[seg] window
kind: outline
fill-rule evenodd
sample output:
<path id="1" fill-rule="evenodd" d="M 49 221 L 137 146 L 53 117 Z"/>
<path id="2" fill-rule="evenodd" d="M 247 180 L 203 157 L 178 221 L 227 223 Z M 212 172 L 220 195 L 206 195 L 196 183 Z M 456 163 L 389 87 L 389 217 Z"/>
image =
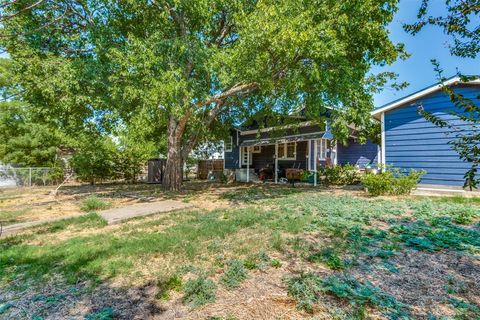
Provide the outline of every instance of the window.
<path id="1" fill-rule="evenodd" d="M 234 137 L 230 136 L 229 139 L 230 140 L 224 141 L 224 148 L 225 152 L 231 152 L 233 147 L 233 138 Z"/>
<path id="2" fill-rule="evenodd" d="M 278 155 L 278 159 L 281 160 L 296 160 L 296 142 L 291 142 L 287 143 L 282 143 L 278 144 L 278 151 L 277 149 Z"/>
<path id="3" fill-rule="evenodd" d="M 241 147 L 241 161 L 242 165 L 252 164 L 252 153 L 250 149 L 250 152 L 247 152 L 247 151 L 249 147 Z"/>
<path id="4" fill-rule="evenodd" d="M 327 152 L 329 151 L 328 146 L 328 140 L 326 139 L 320 139 L 318 140 L 317 141 L 317 156 L 319 160 L 325 160 L 327 157 Z"/>
<path id="5" fill-rule="evenodd" d="M 254 153 L 261 153 L 261 146 L 253 146 L 251 152 Z"/>

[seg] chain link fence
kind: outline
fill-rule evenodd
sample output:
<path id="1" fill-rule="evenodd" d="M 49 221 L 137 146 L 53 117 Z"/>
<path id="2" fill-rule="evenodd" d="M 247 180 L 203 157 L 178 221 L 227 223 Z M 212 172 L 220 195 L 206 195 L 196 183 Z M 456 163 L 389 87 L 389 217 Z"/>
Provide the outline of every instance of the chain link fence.
<path id="1" fill-rule="evenodd" d="M 25 187 L 40 186 L 53 185 L 63 178 L 63 171 L 61 168 L 39 167 L 33 167 L 21 168 L 9 166 L 0 166 L 0 188 L 11 187 Z"/>

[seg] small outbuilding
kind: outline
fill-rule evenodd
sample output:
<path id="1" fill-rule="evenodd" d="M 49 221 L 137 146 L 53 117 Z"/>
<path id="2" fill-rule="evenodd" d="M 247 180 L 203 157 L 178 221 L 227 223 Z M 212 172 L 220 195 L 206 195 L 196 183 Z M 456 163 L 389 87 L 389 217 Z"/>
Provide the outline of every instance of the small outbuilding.
<path id="1" fill-rule="evenodd" d="M 480 79 L 465 83 L 458 77 L 453 77 L 442 83 L 436 84 L 376 109 L 372 112 L 372 116 L 381 122 L 382 134 L 381 144 L 380 163 L 408 170 L 412 168 L 416 170 L 423 170 L 427 172 L 422 178 L 420 184 L 461 187 L 464 183 L 464 174 L 471 167 L 471 163 L 462 160 L 457 152 L 452 149 L 451 141 L 455 139 L 455 135 L 451 128 L 437 126 L 425 119 L 421 112 L 425 111 L 443 120 L 453 121 L 456 127 L 460 127 L 463 133 L 473 133 L 476 129 L 456 116 L 451 112 L 461 112 L 455 106 L 448 95 L 441 89 L 445 86 L 449 86 L 458 94 L 473 101 L 476 105 L 480 105 Z"/>

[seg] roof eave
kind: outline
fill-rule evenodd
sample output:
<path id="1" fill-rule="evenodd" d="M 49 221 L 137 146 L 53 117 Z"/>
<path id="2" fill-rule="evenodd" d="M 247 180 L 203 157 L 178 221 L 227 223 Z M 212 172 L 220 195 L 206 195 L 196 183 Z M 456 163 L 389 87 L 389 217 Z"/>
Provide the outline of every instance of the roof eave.
<path id="1" fill-rule="evenodd" d="M 439 90 L 443 87 L 453 85 L 458 83 L 473 84 L 480 84 L 480 78 L 467 82 L 463 82 L 460 77 L 456 76 L 449 79 L 445 81 L 431 86 L 417 92 L 409 95 L 403 98 L 390 103 L 383 106 L 371 112 L 371 116 L 376 119 L 380 121 L 381 114 L 388 111 L 404 105 L 408 103 L 418 99 L 426 95 L 430 94 Z"/>

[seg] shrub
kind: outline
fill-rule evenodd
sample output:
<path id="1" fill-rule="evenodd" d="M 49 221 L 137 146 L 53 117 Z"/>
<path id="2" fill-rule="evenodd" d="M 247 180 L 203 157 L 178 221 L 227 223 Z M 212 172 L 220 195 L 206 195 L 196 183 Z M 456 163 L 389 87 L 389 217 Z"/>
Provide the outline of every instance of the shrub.
<path id="1" fill-rule="evenodd" d="M 330 269 L 335 270 L 340 270 L 344 268 L 344 264 L 342 259 L 338 256 L 334 249 L 329 247 L 330 248 L 325 248 L 309 256 L 307 259 L 310 262 L 321 262 L 326 264 Z"/>
<path id="2" fill-rule="evenodd" d="M 356 168 L 352 165 L 347 164 L 342 166 L 338 165 L 332 167 L 328 167 L 322 168 L 321 173 L 324 177 L 323 179 L 323 183 L 328 186 L 329 185 L 352 185 L 360 183 L 360 174 Z"/>
<path id="3" fill-rule="evenodd" d="M 81 203 L 80 207 L 82 211 L 87 212 L 93 211 L 96 210 L 102 210 L 107 208 L 110 206 L 108 202 L 106 202 L 94 195 L 93 195 L 84 199 Z"/>
<path id="4" fill-rule="evenodd" d="M 244 266 L 242 262 L 238 260 L 232 260 L 228 263 L 228 267 L 226 271 L 222 276 L 220 280 L 226 288 L 231 289 L 235 288 L 239 286 L 241 282 L 247 278 L 247 271 Z"/>
<path id="5" fill-rule="evenodd" d="M 207 280 L 204 276 L 200 276 L 196 279 L 192 279 L 187 281 L 183 287 L 184 294 L 183 301 L 185 303 L 195 307 L 203 305 L 207 303 L 215 301 L 216 297 L 215 290 L 216 292 L 216 285 L 212 280 L 208 279 Z"/>
<path id="6" fill-rule="evenodd" d="M 321 286 L 325 291 L 339 298 L 348 300 L 356 309 L 362 311 L 367 304 L 378 307 L 383 311 L 387 312 L 390 318 L 398 319 L 403 318 L 409 318 L 404 306 L 400 303 L 392 296 L 373 286 L 371 283 L 367 282 L 364 284 L 350 276 L 331 276 L 322 281 Z"/>
<path id="7" fill-rule="evenodd" d="M 318 301 L 319 297 L 323 290 L 322 285 L 322 278 L 314 273 L 307 273 L 305 274 L 301 274 L 300 276 L 291 278 L 287 281 L 288 289 L 288 295 L 292 296 L 296 300 L 298 309 L 307 311 L 308 312 L 313 312 L 313 305 Z"/>
<path id="8" fill-rule="evenodd" d="M 409 194 L 417 185 L 422 175 L 424 175 L 426 171 L 418 171 L 411 169 L 408 174 L 397 168 L 390 168 L 376 175 L 372 174 L 367 174 L 362 177 L 361 181 L 368 193 L 374 196 L 383 195 L 402 195 Z"/>
<path id="9" fill-rule="evenodd" d="M 281 235 L 278 231 L 274 231 L 276 232 L 273 232 L 271 237 L 270 244 L 272 248 L 280 252 L 284 252 L 285 250 L 285 242 Z"/>
<path id="10" fill-rule="evenodd" d="M 282 264 L 281 263 L 280 261 L 276 259 L 272 259 L 270 263 L 271 267 L 276 268 L 280 268 Z"/>
<path id="11" fill-rule="evenodd" d="M 157 286 L 159 290 L 155 297 L 158 299 L 165 300 L 169 300 L 170 298 L 170 291 L 175 291 L 179 292 L 181 290 L 182 286 L 182 280 L 179 276 L 175 275 L 172 276 L 167 278 L 161 279 L 158 281 Z"/>

